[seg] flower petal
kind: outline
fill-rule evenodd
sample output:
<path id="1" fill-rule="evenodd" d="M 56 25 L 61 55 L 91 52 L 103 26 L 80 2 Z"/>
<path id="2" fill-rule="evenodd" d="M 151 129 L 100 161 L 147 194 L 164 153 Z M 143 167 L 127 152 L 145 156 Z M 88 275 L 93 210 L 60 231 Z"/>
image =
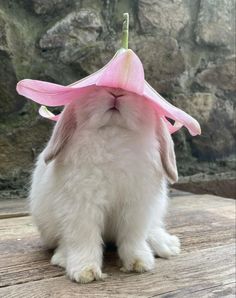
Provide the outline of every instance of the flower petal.
<path id="1" fill-rule="evenodd" d="M 46 106 L 41 106 L 39 110 L 39 114 L 43 117 L 48 119 L 56 121 L 59 120 L 60 115 L 61 114 L 55 115 L 51 112 L 48 110 Z"/>
<path id="2" fill-rule="evenodd" d="M 69 103 L 75 99 L 79 98 L 81 96 L 85 95 L 90 92 L 92 87 L 88 86 L 88 87 L 73 88 L 69 86 L 64 86 L 52 83 L 42 81 L 26 79 L 21 81 L 17 85 L 17 91 L 19 94 L 31 99 L 34 101 L 43 105 L 52 106 L 61 106 Z"/>
<path id="3" fill-rule="evenodd" d="M 106 66 L 103 67 L 103 68 L 88 76 L 84 78 L 69 85 L 68 87 L 75 88 L 87 87 L 88 86 L 95 85 L 103 70 Z"/>
<path id="4" fill-rule="evenodd" d="M 111 60 L 104 66 L 100 69 L 94 73 L 88 76 L 73 83 L 68 86 L 75 88 L 80 87 L 92 86 L 90 85 L 96 84 L 96 83 L 101 75 L 105 69 L 106 68 L 111 64 L 116 57 L 125 51 L 124 49 L 119 49 L 121 50 L 118 50 Z"/>
<path id="5" fill-rule="evenodd" d="M 174 106 L 168 102 L 159 94 L 145 81 L 144 92 L 144 96 L 150 100 L 154 103 L 159 113 L 162 115 L 172 119 L 176 121 L 176 126 L 174 125 L 171 129 L 172 133 L 177 130 L 181 128 L 181 127 L 180 123 L 186 127 L 189 131 L 191 135 L 195 136 L 196 135 L 201 134 L 201 129 L 199 123 L 192 117 L 185 112 Z M 168 127 L 170 127 L 169 124 Z"/>
<path id="6" fill-rule="evenodd" d="M 103 86 L 117 88 L 121 88 L 127 91 L 133 92 L 142 95 L 144 88 L 144 72 L 142 64 L 140 60 L 136 54 L 132 50 L 128 49 L 123 51 L 119 53 L 114 58 L 104 69 L 96 84 L 98 86 Z"/>
<path id="7" fill-rule="evenodd" d="M 176 120 L 173 126 L 164 116 L 163 118 L 164 120 L 167 125 L 168 129 L 170 133 L 171 134 L 172 134 L 180 129 L 183 125 L 183 124 L 177 121 Z"/>

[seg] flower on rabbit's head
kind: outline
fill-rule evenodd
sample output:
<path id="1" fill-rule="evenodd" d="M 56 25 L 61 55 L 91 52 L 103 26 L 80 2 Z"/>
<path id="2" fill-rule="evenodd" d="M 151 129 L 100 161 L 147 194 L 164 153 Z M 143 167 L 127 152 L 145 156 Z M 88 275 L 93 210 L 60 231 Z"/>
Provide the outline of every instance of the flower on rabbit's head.
<path id="1" fill-rule="evenodd" d="M 85 98 L 87 94 L 91 93 L 97 86 L 119 88 L 135 93 L 152 102 L 154 107 L 161 118 L 163 118 L 168 127 L 170 134 L 178 130 L 183 126 L 187 128 L 191 135 L 197 135 L 201 133 L 200 125 L 196 120 L 185 112 L 169 103 L 159 94 L 145 81 L 143 65 L 137 55 L 130 49 L 128 49 L 128 14 L 124 14 L 122 47 L 108 63 L 101 69 L 85 78 L 67 86 L 64 86 L 52 83 L 42 81 L 26 79 L 21 81 L 17 84 L 17 92 L 22 95 L 42 105 L 43 105 L 39 110 L 40 115 L 46 118 L 57 121 L 61 115 L 53 115 L 45 106 L 62 106 L 67 105 L 73 101 L 81 98 Z M 169 122 L 167 118 L 174 120 L 174 124 Z"/>

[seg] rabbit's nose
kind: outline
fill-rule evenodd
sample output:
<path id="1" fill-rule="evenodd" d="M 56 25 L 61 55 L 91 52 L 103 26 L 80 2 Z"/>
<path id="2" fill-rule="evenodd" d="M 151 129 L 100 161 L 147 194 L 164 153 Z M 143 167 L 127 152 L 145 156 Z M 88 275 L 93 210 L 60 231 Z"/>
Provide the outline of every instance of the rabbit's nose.
<path id="1" fill-rule="evenodd" d="M 111 96 L 112 94 L 111 103 L 111 108 L 109 109 L 119 110 L 120 104 L 120 99 L 124 94 L 120 91 L 122 90 L 114 90 L 114 93 L 112 89 L 112 91 L 110 91 Z"/>
<path id="2" fill-rule="evenodd" d="M 112 106 L 112 107 L 117 108 L 118 106 L 118 101 L 117 97 L 114 97 L 112 100 L 112 104 L 111 102 Z"/>
<path id="3" fill-rule="evenodd" d="M 109 110 L 115 111 L 119 111 L 119 100 L 115 97 L 113 98 L 112 99 L 110 103 L 110 107 Z"/>
<path id="4" fill-rule="evenodd" d="M 118 101 L 116 96 L 113 100 L 113 104 L 115 108 L 116 106 Z"/>

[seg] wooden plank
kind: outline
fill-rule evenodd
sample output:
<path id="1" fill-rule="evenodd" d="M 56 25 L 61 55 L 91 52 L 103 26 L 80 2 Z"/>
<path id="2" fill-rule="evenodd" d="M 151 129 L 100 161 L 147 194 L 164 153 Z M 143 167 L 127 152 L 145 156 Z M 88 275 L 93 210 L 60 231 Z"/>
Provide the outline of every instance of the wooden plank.
<path id="1" fill-rule="evenodd" d="M 172 188 L 170 188 L 169 191 L 169 196 L 171 197 L 184 196 L 193 195 L 190 193 L 185 191 Z"/>
<path id="2" fill-rule="evenodd" d="M 190 194 L 192 195 L 174 197 L 171 201 L 171 206 L 173 210 L 179 211 L 180 209 L 185 210 L 198 210 L 200 214 L 201 210 L 206 210 L 216 212 L 216 214 L 223 216 L 229 217 L 233 219 L 235 218 L 236 204 L 235 200 L 233 199 L 228 198 L 224 198 L 212 195 L 198 195 Z M 224 211 L 228 211 L 225 214 Z"/>
<path id="3" fill-rule="evenodd" d="M 168 214 L 168 219 L 167 223 L 170 228 L 172 233 L 179 235 L 182 243 L 183 250 L 188 251 L 192 251 L 190 250 L 217 246 L 226 243 L 233 243 L 235 240 L 235 221 L 236 207 L 235 200 L 223 198 L 212 195 L 190 195 L 192 196 L 178 197 L 174 198 L 171 202 L 170 210 Z"/>
<path id="4" fill-rule="evenodd" d="M 236 286 L 235 282 L 231 282 L 227 284 L 223 284 L 219 286 L 211 286 L 203 289 L 200 287 L 190 287 L 182 290 L 178 290 L 167 294 L 161 295 L 161 297 L 170 297 L 181 298 L 185 297 L 198 298 L 210 298 L 208 297 L 220 298 L 224 297 L 225 298 L 235 298 L 236 290 Z M 160 297 L 160 295 L 156 295 L 152 297 Z"/>
<path id="5" fill-rule="evenodd" d="M 194 297 L 205 297 L 215 289 L 216 293 L 229 293 L 229 297 L 233 297 L 233 279 L 228 277 L 228 271 L 232 272 L 235 235 L 235 200 L 226 199 L 213 196 L 184 195 L 173 198 L 170 202 L 171 207 L 168 216 L 168 222 L 169 230 L 179 236 L 182 242 L 182 254 L 170 260 L 157 259 L 155 271 L 144 275 L 128 274 L 119 273 L 117 265 L 118 258 L 114 252 L 106 252 L 105 257 L 105 271 L 110 274 L 108 280 L 103 283 L 99 282 L 88 286 L 76 285 L 65 279 L 63 270 L 48 264 L 52 252 L 45 251 L 41 245 L 38 234 L 29 217 L 7 218 L 0 220 L 0 284 L 3 288 L 0 292 L 0 297 L 74 297 L 82 293 L 84 297 L 128 297 L 153 297 L 157 296 L 170 297 L 193 297 L 191 293 L 194 293 Z M 214 268 L 213 276 L 219 271 L 220 280 L 215 277 L 209 280 L 206 275 Z M 185 269 L 183 279 L 187 281 L 179 281 L 179 273 Z M 86 289 L 91 287 L 95 290 L 88 293 Z M 154 289 L 149 293 L 145 289 L 149 287 Z M 131 291 L 130 284 L 135 288 L 136 292 Z M 203 282 L 199 282 L 198 276 L 203 277 Z M 123 281 L 128 288 L 123 288 Z M 63 296 L 58 292 L 57 287 L 61 291 Z M 36 288 L 36 292 L 29 287 Z M 61 283 L 65 289 L 60 288 Z M 197 273 L 197 279 L 193 275 Z M 139 282 L 143 287 L 139 288 Z M 195 258 L 199 259 L 197 264 Z M 105 291 L 102 290 L 105 284 Z"/>
<path id="6" fill-rule="evenodd" d="M 0 241 L 5 241 L 11 239 L 15 240 L 24 238 L 30 236 L 34 235 L 38 235 L 38 234 L 32 222 L 32 221 L 31 217 L 27 216 L 25 217 L 21 217 L 11 218 L 1 219 L 0 222 Z"/>
<path id="7" fill-rule="evenodd" d="M 221 294 L 225 292 L 229 297 L 233 297 L 233 284 L 235 281 L 235 268 L 233 260 L 235 256 L 234 249 L 234 244 L 191 252 L 180 255 L 169 260 L 157 259 L 155 269 L 151 272 L 140 274 L 129 273 L 129 274 L 119 272 L 115 262 L 114 255 L 111 253 L 106 263 L 105 270 L 109 275 L 105 281 L 98 282 L 87 285 L 82 285 L 71 282 L 64 276 L 40 280 L 12 286 L 0 289 L 0 297 L 16 297 L 20 298 L 27 297 L 104 297 L 203 297 L 215 291 L 220 293 L 217 297 L 222 297 Z M 30 269 L 28 274 L 31 274 Z"/>
<path id="8" fill-rule="evenodd" d="M 28 208 L 28 204 L 26 199 L 7 199 L 5 200 L 0 200 L 0 219 L 5 218 L 10 218 L 14 217 L 25 216 L 29 214 Z"/>
<path id="9" fill-rule="evenodd" d="M 181 177 L 180 176 L 178 182 L 173 186 L 177 189 L 190 191 L 189 192 L 201 194 L 209 193 L 220 196 L 236 199 L 236 171 L 230 171 L 222 173 L 216 173 L 212 174 L 200 173 L 190 176 Z"/>
<path id="10" fill-rule="evenodd" d="M 196 251 L 201 249 L 234 243 L 235 231 L 234 219 L 230 218 L 233 212 L 234 200 L 222 199 L 212 196 L 208 197 L 210 198 L 194 196 L 190 198 L 185 196 L 172 199 L 169 214 L 167 220 L 170 232 L 176 234 L 180 237 L 182 245 L 182 253 Z M 3 286 L 56 276 L 62 271 L 55 270 L 49 265 L 50 254 L 43 249 L 36 229 L 32 223 L 30 217 L 19 217 L 21 218 L 5 219 L 0 220 L 0 257 L 1 271 L 5 278 L 1 280 Z M 25 273 L 29 268 L 32 274 L 26 277 Z M 219 208 L 223 208 L 226 212 L 219 215 Z M 46 272 L 41 271 L 42 266 Z"/>

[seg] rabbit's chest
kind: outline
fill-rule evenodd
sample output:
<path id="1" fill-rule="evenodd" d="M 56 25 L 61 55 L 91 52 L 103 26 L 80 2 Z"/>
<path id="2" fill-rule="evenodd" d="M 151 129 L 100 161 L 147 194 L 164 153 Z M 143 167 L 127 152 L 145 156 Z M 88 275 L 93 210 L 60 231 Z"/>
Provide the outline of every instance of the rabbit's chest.
<path id="1" fill-rule="evenodd" d="M 131 188 L 140 192 L 143 191 L 144 186 L 151 183 L 156 179 L 156 175 L 153 163 L 155 152 L 155 143 L 151 137 L 141 137 L 133 134 L 129 134 L 124 131 L 113 131 L 110 133 L 94 135 L 85 134 L 84 139 L 80 137 L 80 144 L 78 144 L 77 158 L 72 159 L 78 161 L 73 164 L 78 170 L 78 174 L 76 175 L 77 183 L 88 186 L 91 188 L 97 187 L 97 189 L 102 189 L 103 194 L 110 198 L 108 200 L 117 200 L 118 195 L 124 197 L 124 193 L 129 193 Z"/>
<path id="2" fill-rule="evenodd" d="M 153 163 L 155 152 L 155 144 L 153 138 L 148 136 L 143 137 L 119 129 L 115 130 L 113 130 L 95 134 L 95 133 L 81 135 L 76 146 L 70 151 L 70 165 L 74 168 L 68 167 L 71 173 L 70 186 L 75 185 L 75 190 L 79 189 L 87 194 L 92 193 L 96 195 L 91 195 L 92 200 L 100 200 L 103 204 L 114 206 L 114 202 L 127 199 L 130 200 L 130 194 L 134 194 L 135 197 L 149 191 L 151 184 L 156 185 L 156 175 Z"/>
<path id="3" fill-rule="evenodd" d="M 91 138 L 89 142 L 86 141 L 79 146 L 79 152 L 78 167 L 80 171 L 83 169 L 91 173 L 96 173 L 108 180 L 115 180 L 117 184 L 121 177 L 132 178 L 141 174 L 144 170 L 147 172 L 151 165 L 155 152 L 154 143 L 143 140 L 131 135 L 119 135 L 114 135 L 98 136 Z"/>

